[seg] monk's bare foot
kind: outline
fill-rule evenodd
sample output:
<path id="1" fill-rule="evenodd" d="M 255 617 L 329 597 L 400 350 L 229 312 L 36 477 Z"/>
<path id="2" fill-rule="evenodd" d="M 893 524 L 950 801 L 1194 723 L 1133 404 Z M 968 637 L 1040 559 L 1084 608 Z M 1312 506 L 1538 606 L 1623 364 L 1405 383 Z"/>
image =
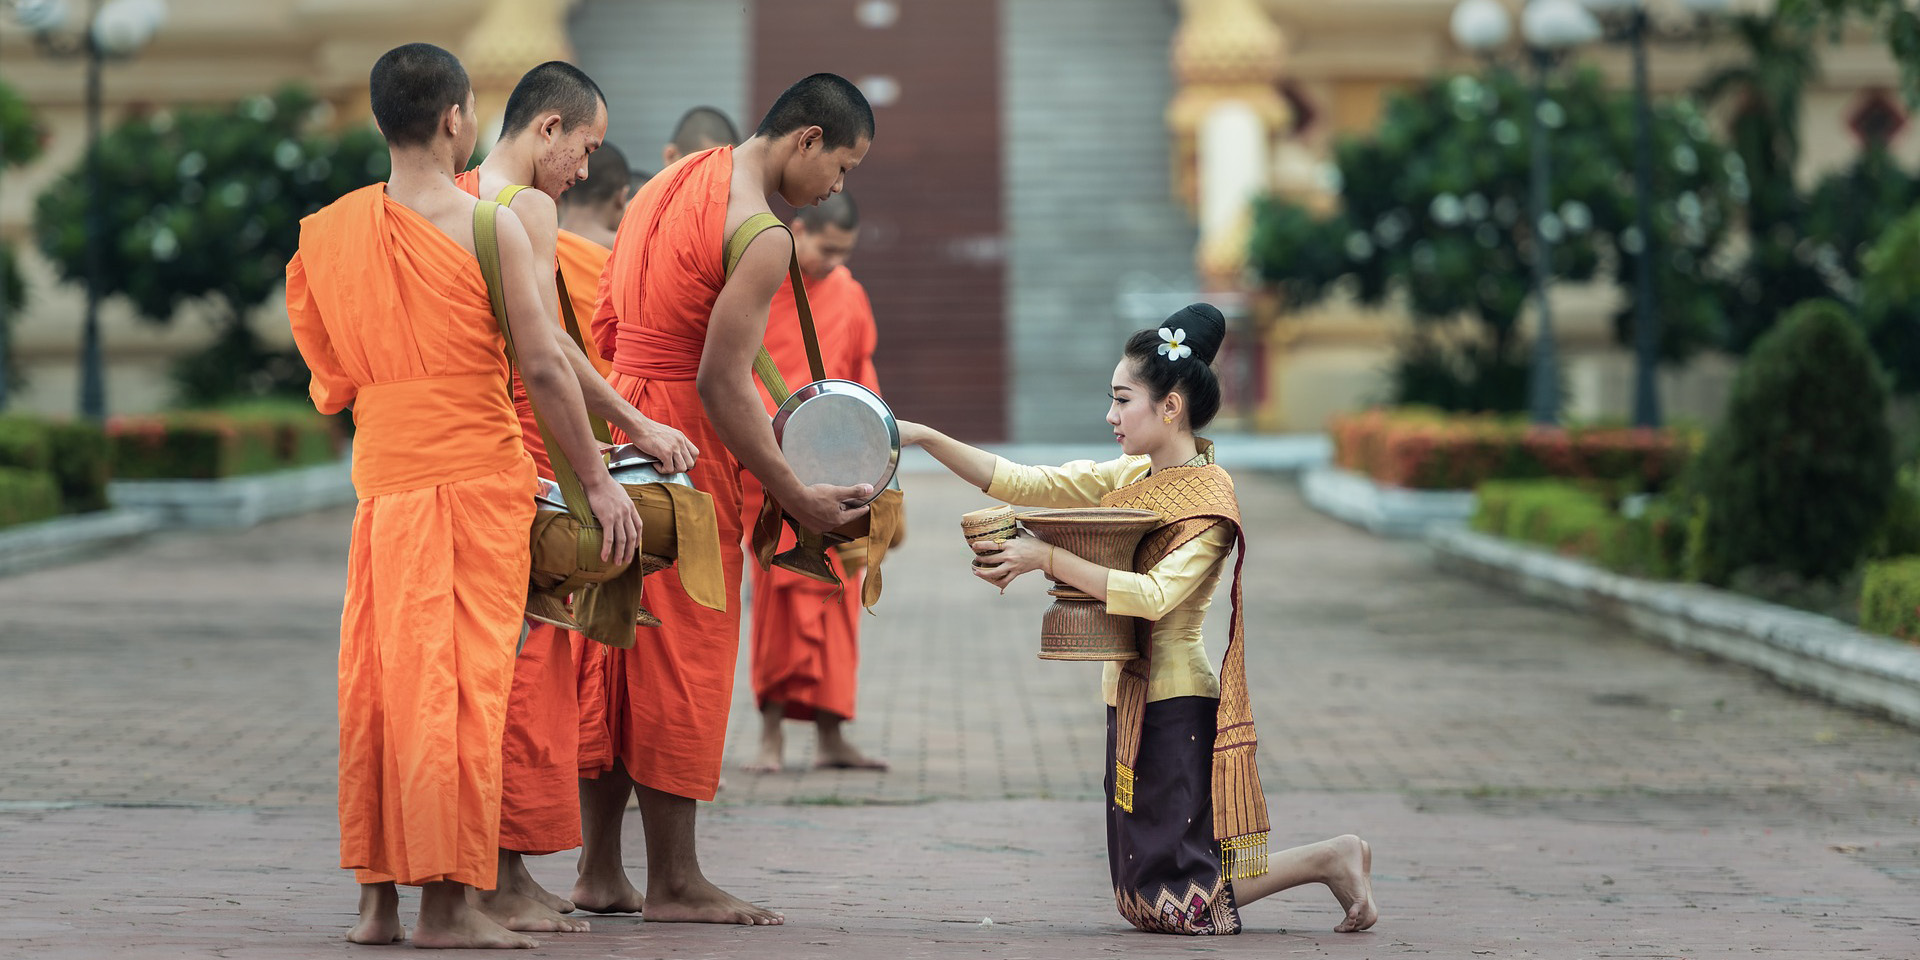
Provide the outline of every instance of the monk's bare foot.
<path id="1" fill-rule="evenodd" d="M 600 914 L 638 914 L 644 912 L 646 905 L 645 899 L 639 890 L 632 885 L 622 870 L 615 878 L 606 878 L 582 876 L 577 881 L 571 893 L 572 902 L 577 909 Z"/>
<path id="2" fill-rule="evenodd" d="M 1346 913 L 1335 932 L 1358 932 L 1371 928 L 1379 918 L 1371 884 L 1371 846 L 1354 835 L 1343 835 L 1327 842 L 1335 859 L 1327 883 Z"/>
<path id="3" fill-rule="evenodd" d="M 703 878 L 699 878 L 676 889 L 650 889 L 646 917 L 648 923 L 659 922 L 709 923 L 751 925 L 778 925 L 784 923 L 783 915 L 747 902 L 724 892 Z"/>
<path id="4" fill-rule="evenodd" d="M 356 944 L 385 945 L 403 941 L 406 933 L 399 919 L 397 889 L 393 883 L 361 884 L 358 921 L 347 934 L 347 939 Z"/>
<path id="5" fill-rule="evenodd" d="M 844 740 L 837 747 L 829 749 L 824 743 L 819 750 L 815 768 L 826 769 L 850 769 L 884 771 L 889 769 L 889 763 L 883 758 L 866 755 Z"/>
<path id="6" fill-rule="evenodd" d="M 760 774 L 779 773 L 783 768 L 783 740 L 777 735 L 770 739 L 763 736 L 758 753 L 754 761 L 744 766 L 748 772 Z"/>
<path id="7" fill-rule="evenodd" d="M 537 901 L 512 890 L 496 890 L 477 893 L 474 904 L 489 918 L 510 931 L 556 933 L 585 933 L 591 929 L 587 920 L 566 917 Z"/>
<path id="8" fill-rule="evenodd" d="M 534 939 L 507 929 L 483 913 L 468 900 L 466 886 L 440 880 L 423 886 L 420 918 L 413 937 L 414 947 L 434 949 L 526 949 L 539 945 Z"/>
<path id="9" fill-rule="evenodd" d="M 524 859 L 516 857 L 512 869 L 509 874 L 509 889 L 518 894 L 539 903 L 557 914 L 569 914 L 575 909 L 573 902 L 549 892 L 535 880 L 525 866 Z"/>

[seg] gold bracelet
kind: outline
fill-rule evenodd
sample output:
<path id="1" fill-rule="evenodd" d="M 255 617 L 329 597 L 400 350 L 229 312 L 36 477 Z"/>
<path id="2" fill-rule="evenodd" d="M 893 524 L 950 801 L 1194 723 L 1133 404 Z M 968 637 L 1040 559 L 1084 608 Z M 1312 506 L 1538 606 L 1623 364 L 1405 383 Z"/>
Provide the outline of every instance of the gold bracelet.
<path id="1" fill-rule="evenodd" d="M 1047 569 L 1043 571 L 1047 577 L 1051 578 L 1055 577 L 1052 571 L 1055 557 L 1054 553 L 1055 545 L 1049 543 L 1049 556 L 1047 565 Z"/>

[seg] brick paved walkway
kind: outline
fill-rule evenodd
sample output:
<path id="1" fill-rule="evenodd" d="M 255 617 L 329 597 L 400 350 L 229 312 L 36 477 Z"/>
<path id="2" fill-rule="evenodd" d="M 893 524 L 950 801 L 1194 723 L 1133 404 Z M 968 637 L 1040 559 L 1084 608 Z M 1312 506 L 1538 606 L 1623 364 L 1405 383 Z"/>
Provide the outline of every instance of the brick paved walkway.
<path id="1" fill-rule="evenodd" d="M 912 541 L 889 562 L 887 597 L 867 625 L 858 742 L 895 762 L 890 773 L 811 772 L 809 735 L 790 724 L 788 773 L 744 774 L 757 725 L 743 684 L 735 700 L 726 791 L 701 821 L 709 873 L 742 894 L 788 910 L 783 930 L 716 930 L 599 919 L 593 936 L 552 938 L 544 953 L 566 956 L 854 957 L 1163 955 L 1205 950 L 1233 955 L 1659 957 L 1758 952 L 1787 957 L 1920 956 L 1920 733 L 1788 694 L 1746 671 L 1674 654 L 1597 624 L 1434 572 L 1418 547 L 1376 540 L 1307 512 L 1283 481 L 1240 478 L 1254 547 L 1249 569 L 1250 663 L 1278 839 L 1297 842 L 1352 829 L 1372 839 L 1386 921 L 1366 937 L 1326 934 L 1336 917 L 1323 891 L 1297 891 L 1245 912 L 1252 934 L 1220 943 L 1132 935 L 1111 911 L 1096 807 L 1102 734 L 1095 667 L 1033 659 L 1041 586 L 1024 582 L 1003 598 L 968 578 L 955 517 L 986 499 L 946 477 L 911 476 Z M 348 513 L 335 511 L 237 534 L 169 536 L 119 557 L 0 581 L 0 914 L 0 956 L 285 957 L 358 953 L 335 940 L 352 905 L 349 878 L 332 869 L 333 665 Z M 569 875 L 565 856 L 539 861 L 535 872 L 557 886 Z"/>

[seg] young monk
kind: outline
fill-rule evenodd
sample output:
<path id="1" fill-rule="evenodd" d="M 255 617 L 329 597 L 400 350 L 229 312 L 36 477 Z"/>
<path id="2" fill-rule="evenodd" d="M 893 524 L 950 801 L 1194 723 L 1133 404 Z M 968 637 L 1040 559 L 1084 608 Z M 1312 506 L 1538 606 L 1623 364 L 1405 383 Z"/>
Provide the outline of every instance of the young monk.
<path id="1" fill-rule="evenodd" d="M 722 256 L 732 232 L 756 214 L 769 214 L 768 198 L 776 194 L 798 208 L 817 203 L 840 191 L 845 175 L 865 157 L 874 131 L 871 109 L 855 86 L 834 74 L 815 74 L 783 92 L 749 141 L 684 157 L 640 188 L 624 215 L 602 285 L 594 332 L 603 352 L 612 349 L 614 386 L 650 417 L 679 424 L 703 451 L 690 476 L 714 501 L 727 588 L 735 601 L 725 613 L 702 608 L 680 593 L 676 571 L 653 574 L 649 606 L 665 625 L 641 630 L 631 651 L 589 644 L 581 663 L 583 726 L 582 758 L 583 851 L 573 901 L 586 910 L 644 912 L 649 921 L 778 924 L 781 915 L 727 894 L 703 877 L 693 837 L 697 801 L 713 798 L 719 774 L 739 636 L 738 592 L 743 572 L 740 469 L 750 470 L 797 520 L 813 530 L 831 530 L 863 514 L 870 487 L 803 486 L 781 456 L 752 379 L 751 364 L 765 333 L 770 301 L 785 278 L 793 247 L 786 230 L 768 230 L 754 239 L 729 277 Z M 649 866 L 645 898 L 632 886 L 621 863 L 620 826 L 628 796 L 638 791 Z"/>
<path id="2" fill-rule="evenodd" d="M 716 147 L 736 145 L 740 139 L 736 125 L 725 113 L 711 106 L 697 106 L 688 110 L 676 124 L 671 139 L 662 149 L 662 170 L 686 156 Z"/>
<path id="3" fill-rule="evenodd" d="M 526 868 L 522 856 L 551 854 L 581 845 L 577 782 L 579 719 L 575 671 L 569 638 L 559 627 L 536 622 L 517 656 L 504 741 L 499 866 L 497 888 L 478 897 L 481 908 L 506 928 L 528 932 L 586 932 L 587 921 L 563 917 L 574 905 L 539 886 Z M 510 187 L 525 186 L 507 204 L 527 232 L 537 263 L 554 264 L 559 248 L 556 202 L 579 180 L 591 182 L 589 160 L 603 142 L 608 116 L 603 94 L 588 76 L 568 63 L 553 61 L 536 66 L 521 77 L 507 100 L 501 135 L 480 167 L 462 173 L 455 182 L 470 194 L 493 200 Z M 681 432 L 647 419 L 614 391 L 564 329 L 554 271 L 543 271 L 537 288 L 551 322 L 542 329 L 569 363 L 588 405 L 622 427 L 641 449 L 677 470 L 690 466 L 696 451 Z M 514 396 L 523 441 L 542 478 L 555 479 L 526 391 L 516 382 Z"/>
<path id="4" fill-rule="evenodd" d="M 299 249 L 287 268 L 287 301 L 294 338 L 312 373 L 311 396 L 325 414 L 352 407 L 357 428 L 353 477 L 360 499 L 352 530 L 341 647 L 339 796 L 342 860 L 362 884 L 358 922 L 347 935 L 355 943 L 384 944 L 402 939 L 395 882 L 423 887 L 414 944 L 426 947 L 531 947 L 535 941 L 504 928 L 470 904 L 468 893 L 497 883 L 503 733 L 529 576 L 528 530 L 534 513 L 535 476 L 508 393 L 508 363 L 473 245 L 475 200 L 452 182 L 475 146 L 477 126 L 470 83 L 458 59 L 436 46 L 413 43 L 381 56 L 370 75 L 372 112 L 391 149 L 392 179 L 349 194 L 303 221 Z M 605 529 L 604 559 L 627 563 L 638 544 L 639 520 L 630 500 L 599 464 L 577 377 L 557 347 L 537 288 L 551 261 L 538 259 L 517 216 L 501 208 L 497 228 L 506 309 L 524 383 L 579 472 L 592 510 Z"/>
<path id="5" fill-rule="evenodd" d="M 565 280 L 588 359 L 604 378 L 612 374 L 611 362 L 602 356 L 591 335 L 591 319 L 595 312 L 599 276 L 604 270 L 619 221 L 631 192 L 633 180 L 625 155 L 617 148 L 605 142 L 588 157 L 589 177 L 561 195 L 558 208 L 559 226 L 557 249 L 560 276 Z"/>
<path id="6" fill-rule="evenodd" d="M 776 567 L 754 574 L 750 654 L 755 695 L 763 720 L 759 752 L 749 771 L 777 772 L 783 767 L 783 720 L 813 721 L 817 732 L 817 767 L 886 770 L 887 761 L 864 754 L 844 737 L 843 724 L 853 718 L 856 693 L 861 584 L 865 570 L 849 571 L 838 550 L 828 560 L 846 586 L 834 586 Z M 789 224 L 828 378 L 851 380 L 879 392 L 873 361 L 877 330 L 866 291 L 845 265 L 859 237 L 858 211 L 850 195 L 843 192 L 816 206 L 798 210 Z M 775 293 L 764 344 L 791 388 L 811 381 L 811 377 L 791 282 Z M 750 475 L 744 478 L 743 523 L 750 528 L 761 509 L 764 492 Z M 761 395 L 770 415 L 778 409 L 762 386 Z M 785 531 L 779 550 L 795 545 L 791 531 Z"/>
<path id="7" fill-rule="evenodd" d="M 1006 503 L 1053 508 L 1101 506 L 1152 510 L 1163 522 L 1141 542 L 1134 569 L 1108 569 L 1030 536 L 971 544 L 988 565 L 974 574 L 1000 588 L 1036 569 L 1105 603 L 1108 613 L 1140 618 L 1140 659 L 1106 663 L 1103 687 L 1108 708 L 1107 835 L 1115 901 L 1123 917 L 1142 931 L 1184 934 L 1233 934 L 1241 930 L 1238 908 L 1295 885 L 1325 883 L 1345 913 L 1336 931 L 1364 931 L 1378 920 L 1370 882 L 1370 846 L 1351 834 L 1267 855 L 1267 812 L 1254 763 L 1256 742 L 1244 668 L 1239 565 L 1234 567 L 1230 639 L 1221 673 L 1216 677 L 1202 641 L 1202 625 L 1225 563 L 1237 543 L 1244 563 L 1245 542 L 1230 477 L 1214 463 L 1212 444 L 1195 436 L 1220 409 L 1220 389 L 1211 364 L 1225 334 L 1224 317 L 1209 304 L 1193 304 L 1170 317 L 1162 328 L 1134 333 L 1112 375 L 1108 422 L 1123 456 L 1107 462 L 1078 461 L 1059 467 L 1023 467 L 915 423 L 900 422 L 902 443 L 920 445 L 959 476 Z"/>

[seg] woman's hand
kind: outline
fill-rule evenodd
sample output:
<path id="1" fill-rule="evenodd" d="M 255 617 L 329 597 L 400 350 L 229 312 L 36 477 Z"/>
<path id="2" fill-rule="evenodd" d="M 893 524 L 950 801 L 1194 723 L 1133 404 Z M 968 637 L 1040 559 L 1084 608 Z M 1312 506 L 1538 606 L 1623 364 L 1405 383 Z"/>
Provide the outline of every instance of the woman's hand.
<path id="1" fill-rule="evenodd" d="M 896 426 L 903 447 L 919 445 L 935 433 L 931 429 L 919 423 L 903 420 L 896 420 Z"/>
<path id="2" fill-rule="evenodd" d="M 1057 555 L 1056 549 L 1035 537 L 1023 535 L 1001 542 L 985 540 L 975 541 L 970 544 L 979 560 L 994 564 L 989 567 L 973 567 L 974 575 L 1003 590 L 1020 575 L 1037 570 L 1045 572 L 1051 569 L 1052 558 Z"/>

